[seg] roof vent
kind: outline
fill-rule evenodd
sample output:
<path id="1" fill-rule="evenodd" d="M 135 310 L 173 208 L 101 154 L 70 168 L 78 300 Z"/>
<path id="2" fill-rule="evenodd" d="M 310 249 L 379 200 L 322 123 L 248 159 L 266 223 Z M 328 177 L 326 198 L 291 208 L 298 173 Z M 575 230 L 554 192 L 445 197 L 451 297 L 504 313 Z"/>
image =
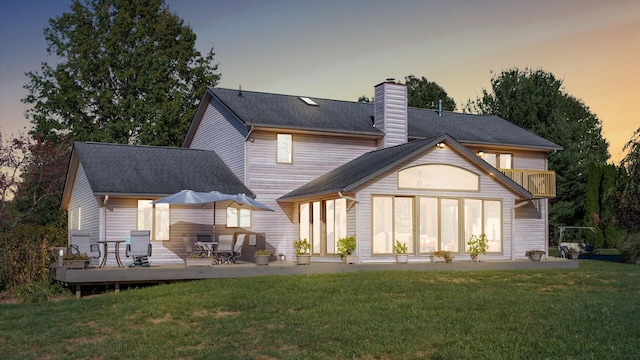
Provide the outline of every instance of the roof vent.
<path id="1" fill-rule="evenodd" d="M 439 99 L 438 104 L 438 116 L 442 116 L 442 101 L 443 100 Z"/>
<path id="2" fill-rule="evenodd" d="M 241 85 L 239 85 L 239 89 L 238 96 L 241 97 L 243 96 L 242 91 Z"/>
<path id="3" fill-rule="evenodd" d="M 395 83 L 395 78 L 388 78 L 387 77 L 386 82 Z"/>
<path id="4" fill-rule="evenodd" d="M 299 99 L 306 103 L 307 105 L 314 106 L 318 106 L 318 104 L 314 101 L 311 99 L 307 97 L 300 96 Z"/>

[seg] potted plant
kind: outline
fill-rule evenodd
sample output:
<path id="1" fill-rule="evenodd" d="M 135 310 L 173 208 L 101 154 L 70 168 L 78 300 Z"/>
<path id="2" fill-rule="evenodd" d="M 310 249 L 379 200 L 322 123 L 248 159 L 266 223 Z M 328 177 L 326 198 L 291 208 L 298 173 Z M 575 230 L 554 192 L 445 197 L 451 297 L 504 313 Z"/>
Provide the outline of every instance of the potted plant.
<path id="1" fill-rule="evenodd" d="M 444 251 L 440 250 L 442 251 L 437 251 L 432 253 L 431 257 L 431 261 L 434 262 L 435 262 L 434 256 L 435 257 L 440 257 L 444 259 L 446 263 L 451 263 L 454 257 L 449 251 Z"/>
<path id="2" fill-rule="evenodd" d="M 408 247 L 405 243 L 401 243 L 398 240 L 394 246 L 394 251 L 396 259 L 396 263 L 399 264 L 404 264 L 408 263 Z"/>
<path id="3" fill-rule="evenodd" d="M 353 255 L 355 251 L 356 247 L 356 239 L 355 234 L 347 237 L 341 238 L 338 241 L 337 246 L 338 254 L 340 254 L 341 258 L 343 264 L 355 264 L 358 260 L 357 256 Z"/>
<path id="4" fill-rule="evenodd" d="M 213 256 L 204 257 L 200 257 L 200 256 L 196 254 L 192 254 L 187 258 L 185 263 L 186 267 L 210 267 L 213 265 L 214 261 L 215 260 Z"/>
<path id="5" fill-rule="evenodd" d="M 543 254 L 544 256 L 545 252 L 546 251 L 534 249 L 532 250 L 530 250 L 526 251 L 525 256 L 530 257 L 528 258 L 532 261 L 540 261 Z"/>
<path id="6" fill-rule="evenodd" d="M 310 265 L 310 256 L 309 252 L 310 248 L 310 244 L 306 238 L 302 239 L 298 239 L 294 241 L 294 249 L 297 259 L 297 265 Z"/>
<path id="7" fill-rule="evenodd" d="M 268 250 L 259 250 L 255 252 L 254 257 L 254 258 L 256 265 L 261 266 L 265 266 L 269 264 L 270 255 L 270 251 Z"/>
<path id="8" fill-rule="evenodd" d="M 73 254 L 69 252 L 66 252 L 63 258 L 63 267 L 70 269 L 89 269 L 90 260 L 89 256 L 85 253 L 77 253 Z"/>
<path id="9" fill-rule="evenodd" d="M 470 238 L 467 243 L 469 252 L 471 257 L 471 262 L 478 262 L 478 255 L 482 254 L 483 256 L 488 248 L 488 241 L 486 235 L 483 233 L 478 236 L 474 234 Z"/>

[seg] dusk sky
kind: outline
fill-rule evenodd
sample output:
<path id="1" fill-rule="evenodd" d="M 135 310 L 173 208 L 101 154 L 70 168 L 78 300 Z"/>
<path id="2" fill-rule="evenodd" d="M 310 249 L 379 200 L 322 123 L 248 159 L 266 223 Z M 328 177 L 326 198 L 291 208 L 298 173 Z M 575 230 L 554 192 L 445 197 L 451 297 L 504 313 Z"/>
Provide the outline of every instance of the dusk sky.
<path id="1" fill-rule="evenodd" d="M 361 95 L 372 97 L 374 85 L 390 77 L 403 80 L 406 75 L 423 76 L 443 87 L 456 102 L 459 112 L 468 99 L 475 99 L 484 88 L 489 88 L 492 74 L 514 67 L 541 69 L 552 73 L 564 82 L 564 91 L 582 100 L 603 123 L 603 134 L 610 144 L 609 152 L 616 163 L 623 157 L 622 148 L 640 125 L 640 117 L 636 105 L 640 104 L 640 4 L 637 0 L 465 1 L 347 1 L 233 1 L 171 0 L 168 7 L 197 33 L 197 47 L 204 53 L 213 46 L 222 78 L 219 87 L 278 93 L 354 101 Z M 40 63 L 56 64 L 57 59 L 47 56 L 43 31 L 49 20 L 69 10 L 71 1 L 55 0 L 9 1 L 0 0 L 0 131 L 6 136 L 30 125 L 23 115 L 25 107 L 20 101 L 27 93 L 22 86 L 27 82 L 26 71 L 40 71 Z"/>

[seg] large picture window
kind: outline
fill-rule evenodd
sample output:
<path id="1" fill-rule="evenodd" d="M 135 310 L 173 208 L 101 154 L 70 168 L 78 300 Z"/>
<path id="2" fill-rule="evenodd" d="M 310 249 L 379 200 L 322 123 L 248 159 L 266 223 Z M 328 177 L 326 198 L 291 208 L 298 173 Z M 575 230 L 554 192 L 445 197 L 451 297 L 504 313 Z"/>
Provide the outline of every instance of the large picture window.
<path id="1" fill-rule="evenodd" d="M 137 230 L 150 230 L 152 236 L 152 240 L 160 241 L 161 240 L 170 240 L 170 235 L 169 231 L 170 227 L 170 211 L 169 204 L 152 204 L 152 200 L 138 200 L 137 215 Z"/>
<path id="2" fill-rule="evenodd" d="M 471 235 L 485 234 L 489 243 L 488 253 L 498 253 L 502 251 L 502 209 L 500 200 L 459 198 L 417 197 L 399 196 L 373 196 L 372 201 L 372 254 L 393 254 L 393 244 L 398 241 L 408 244 L 408 254 L 427 254 L 440 250 L 458 253 L 466 251 L 466 242 Z"/>

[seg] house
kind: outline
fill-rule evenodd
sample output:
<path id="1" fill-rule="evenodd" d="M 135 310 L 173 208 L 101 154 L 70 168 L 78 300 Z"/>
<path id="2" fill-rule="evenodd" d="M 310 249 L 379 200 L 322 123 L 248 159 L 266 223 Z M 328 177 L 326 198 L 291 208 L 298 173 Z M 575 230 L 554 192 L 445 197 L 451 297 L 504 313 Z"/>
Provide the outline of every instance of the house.
<path id="1" fill-rule="evenodd" d="M 85 226 L 74 212 L 81 196 L 95 199 L 94 208 L 82 212 L 102 214 L 110 202 L 116 212 L 118 205 L 111 201 L 131 202 L 125 225 L 97 221 L 98 237 L 122 236 L 122 230 L 115 236 L 110 226 L 131 227 L 135 225 L 135 201 L 148 201 L 184 189 L 199 189 L 249 193 L 276 212 L 235 212 L 229 209 L 218 209 L 205 217 L 215 218 L 216 233 L 251 232 L 264 234 L 269 248 L 293 258 L 293 239 L 306 238 L 311 241 L 313 261 L 336 261 L 336 245 L 339 238 L 356 233 L 358 258 L 364 262 L 391 261 L 395 241 L 408 244 L 411 261 L 426 260 L 434 250 L 448 250 L 465 260 L 466 241 L 473 234 L 485 233 L 489 240 L 488 259 L 520 259 L 531 248 L 547 249 L 548 199 L 555 196 L 555 174 L 548 170 L 547 157 L 561 147 L 495 116 L 475 115 L 407 107 L 406 85 L 389 80 L 375 86 L 375 103 L 361 103 L 209 87 L 204 95 L 181 149 L 187 157 L 203 152 L 216 159 L 216 166 L 225 167 L 225 179 L 200 179 L 201 173 L 192 173 L 188 179 L 176 179 L 174 165 L 168 158 L 162 164 L 149 161 L 139 165 L 154 173 L 148 180 L 167 184 L 166 188 L 145 192 L 132 189 L 99 190 L 82 178 L 82 172 L 107 170 L 89 169 L 96 158 L 83 158 L 81 148 L 116 145 L 76 144 L 62 206 L 69 211 L 69 229 Z M 201 210 L 173 205 L 168 209 L 149 207 L 149 214 L 167 213 L 172 228 L 182 221 L 193 225 Z M 127 161 L 130 167 L 138 160 L 132 154 L 155 148 L 120 145 L 132 153 Z M 90 185 L 84 196 L 72 177 Z M 179 231 L 170 230 L 168 244 L 178 240 Z M 112 172 L 123 173 L 118 164 L 111 164 Z M 230 181 L 231 190 L 220 181 Z M 106 196 L 113 198 L 103 206 Z M 162 148 L 158 151 L 171 151 L 175 149 Z"/>

